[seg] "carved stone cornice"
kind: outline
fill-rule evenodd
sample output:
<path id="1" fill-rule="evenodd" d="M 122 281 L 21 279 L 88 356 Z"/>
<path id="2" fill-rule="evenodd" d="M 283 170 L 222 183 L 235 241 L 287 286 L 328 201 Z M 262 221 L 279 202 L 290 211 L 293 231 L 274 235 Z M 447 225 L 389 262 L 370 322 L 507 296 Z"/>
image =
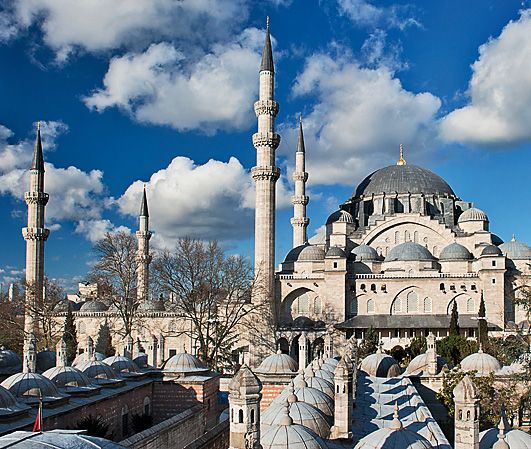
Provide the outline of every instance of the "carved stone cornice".
<path id="1" fill-rule="evenodd" d="M 266 133 L 257 133 L 253 134 L 252 138 L 253 146 L 257 149 L 261 147 L 268 147 L 273 150 L 277 150 L 275 149 L 278 148 L 281 139 L 279 134 L 275 133 L 268 132 Z"/>
<path id="2" fill-rule="evenodd" d="M 279 179 L 280 175 L 280 168 L 273 166 L 257 166 L 253 167 L 251 171 L 252 177 L 255 181 L 260 180 L 266 180 L 270 181 L 275 182 Z"/>
<path id="3" fill-rule="evenodd" d="M 49 230 L 44 228 L 30 227 L 24 227 L 26 228 L 22 228 L 22 233 L 25 240 L 29 240 L 46 241 L 48 237 L 50 232 Z"/>
<path id="4" fill-rule="evenodd" d="M 257 117 L 261 115 L 270 115 L 275 117 L 278 113 L 279 109 L 279 105 L 276 101 L 272 100 L 259 100 L 254 103 L 254 110 Z"/>
<path id="5" fill-rule="evenodd" d="M 29 191 L 24 193 L 24 198 L 26 202 L 28 205 L 35 204 L 42 205 L 46 205 L 49 199 L 49 195 L 48 194 L 43 192 Z"/>
<path id="6" fill-rule="evenodd" d="M 149 240 L 152 236 L 152 232 L 150 231 L 136 231 L 136 235 L 137 239 L 145 239 Z"/>
<path id="7" fill-rule="evenodd" d="M 292 177 L 293 180 L 296 181 L 301 181 L 306 182 L 308 179 L 308 173 L 306 172 L 293 172 Z"/>
<path id="8" fill-rule="evenodd" d="M 309 197 L 304 195 L 294 195 L 291 197 L 291 201 L 293 205 L 298 204 L 307 205 L 309 202 Z"/>
<path id="9" fill-rule="evenodd" d="M 299 226 L 301 227 L 309 225 L 310 219 L 306 217 L 292 217 L 290 220 L 291 224 L 294 226 Z"/>

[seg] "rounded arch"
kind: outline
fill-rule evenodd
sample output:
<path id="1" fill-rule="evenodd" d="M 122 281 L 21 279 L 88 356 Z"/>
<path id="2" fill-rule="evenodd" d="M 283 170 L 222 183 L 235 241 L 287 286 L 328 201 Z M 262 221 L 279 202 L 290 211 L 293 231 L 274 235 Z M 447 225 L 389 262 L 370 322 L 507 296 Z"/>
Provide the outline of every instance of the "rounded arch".
<path id="1" fill-rule="evenodd" d="M 416 305 L 416 313 L 419 309 L 419 299 L 421 296 L 421 292 L 419 287 L 415 286 L 407 286 L 398 292 L 394 297 L 391 303 L 389 313 L 390 315 L 399 314 L 404 314 L 408 313 L 408 296 L 412 291 L 416 296 L 416 300 L 412 294 L 409 298 L 409 306 L 411 309 L 413 305 Z M 410 313 L 414 311 L 412 309 Z"/>
<path id="2" fill-rule="evenodd" d="M 453 304 L 455 301 L 457 304 L 457 310 L 459 314 L 468 314 L 477 313 L 475 306 L 475 301 L 474 304 L 474 308 L 471 313 L 468 310 L 468 301 L 472 297 L 466 293 L 459 293 L 449 300 L 447 307 L 447 313 L 449 316 L 452 312 Z"/>
<path id="3" fill-rule="evenodd" d="M 310 311 L 310 305 L 313 305 L 313 295 L 315 295 L 314 291 L 305 287 L 301 287 L 291 292 L 282 300 L 281 309 L 282 316 L 285 320 L 289 321 L 293 320 L 299 316 L 308 316 L 312 314 Z"/>
<path id="4" fill-rule="evenodd" d="M 375 312 L 375 303 L 374 299 L 370 298 L 368 298 L 366 304 L 366 309 L 368 314 L 371 314 Z"/>

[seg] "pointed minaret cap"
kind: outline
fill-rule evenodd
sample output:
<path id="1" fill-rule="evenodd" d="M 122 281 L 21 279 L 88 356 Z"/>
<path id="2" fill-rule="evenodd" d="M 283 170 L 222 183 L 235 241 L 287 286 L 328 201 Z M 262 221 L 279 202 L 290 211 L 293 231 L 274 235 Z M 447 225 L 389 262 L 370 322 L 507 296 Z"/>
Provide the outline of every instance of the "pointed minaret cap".
<path id="1" fill-rule="evenodd" d="M 139 215 L 142 216 L 149 217 L 148 205 L 147 200 L 146 190 L 146 186 L 144 183 L 143 192 L 143 196 Z"/>
<path id="2" fill-rule="evenodd" d="M 305 147 L 303 131 L 302 118 L 302 113 L 299 118 L 299 130 L 297 146 L 297 152 L 301 152 L 304 153 L 305 151 Z"/>
<path id="3" fill-rule="evenodd" d="M 265 42 L 262 55 L 262 59 L 261 63 L 260 72 L 264 71 L 268 71 L 274 73 L 274 67 L 271 42 L 269 28 L 269 16 L 266 19 L 266 31 Z"/>
<path id="4" fill-rule="evenodd" d="M 505 429 L 506 429 L 505 420 L 505 412 L 503 408 L 502 409 L 499 425 L 498 423 L 498 427 L 499 431 L 498 435 L 498 439 L 491 448 L 495 449 L 510 449 L 510 447 L 506 440 Z"/>
<path id="5" fill-rule="evenodd" d="M 40 120 L 37 123 L 37 133 L 32 163 L 31 170 L 44 171 L 44 163 L 42 147 L 40 128 Z"/>
<path id="6" fill-rule="evenodd" d="M 390 424 L 389 428 L 394 430 L 398 430 L 403 428 L 403 426 L 399 418 L 398 407 L 397 402 L 395 402 L 393 417 L 393 419 Z"/>

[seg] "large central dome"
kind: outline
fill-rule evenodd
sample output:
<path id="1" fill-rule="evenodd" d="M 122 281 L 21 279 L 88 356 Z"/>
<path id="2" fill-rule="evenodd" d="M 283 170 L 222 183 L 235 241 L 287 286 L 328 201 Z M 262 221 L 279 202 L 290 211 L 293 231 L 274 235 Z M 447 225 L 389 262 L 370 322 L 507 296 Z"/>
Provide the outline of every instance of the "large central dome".
<path id="1" fill-rule="evenodd" d="M 362 195 L 366 196 L 388 193 L 436 194 L 446 196 L 455 196 L 451 187 L 439 176 L 429 170 L 413 165 L 393 165 L 378 170 L 369 175 L 360 183 L 355 192 L 354 197 L 358 198 Z"/>

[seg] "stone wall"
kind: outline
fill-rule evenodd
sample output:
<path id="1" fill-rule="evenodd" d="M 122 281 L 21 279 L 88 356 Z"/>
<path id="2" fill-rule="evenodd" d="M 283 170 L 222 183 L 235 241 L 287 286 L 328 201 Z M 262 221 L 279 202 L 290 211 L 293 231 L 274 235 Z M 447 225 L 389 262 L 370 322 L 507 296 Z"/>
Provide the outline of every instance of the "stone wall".
<path id="1" fill-rule="evenodd" d="M 205 431 L 203 410 L 199 404 L 194 406 L 142 432 L 136 434 L 120 442 L 123 446 L 133 449 L 164 449 L 168 448 L 175 449 L 181 449 L 185 447 L 189 444 L 203 435 Z"/>
<path id="2" fill-rule="evenodd" d="M 229 445 L 229 420 L 225 420 L 214 427 L 197 439 L 185 447 L 184 449 L 226 449 Z"/>

